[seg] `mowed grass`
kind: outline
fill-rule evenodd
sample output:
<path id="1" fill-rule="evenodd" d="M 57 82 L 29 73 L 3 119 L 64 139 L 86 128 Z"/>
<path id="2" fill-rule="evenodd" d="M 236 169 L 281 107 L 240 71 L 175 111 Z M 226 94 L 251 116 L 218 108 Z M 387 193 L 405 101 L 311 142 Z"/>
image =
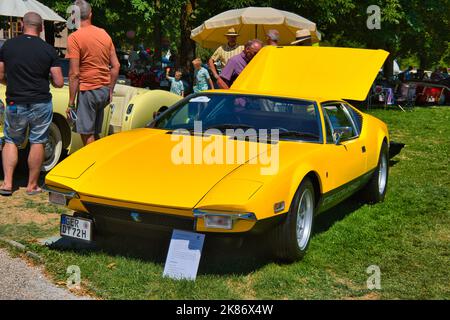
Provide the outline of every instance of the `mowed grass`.
<path id="1" fill-rule="evenodd" d="M 84 288 L 103 299 L 450 299 L 450 176 L 449 172 L 450 128 L 450 108 L 446 107 L 432 108 L 417 108 L 412 112 L 376 110 L 369 112 L 388 123 L 392 140 L 406 143 L 406 148 L 394 160 L 391 167 L 387 197 L 384 203 L 370 206 L 359 202 L 355 196 L 334 209 L 321 215 L 316 219 L 315 232 L 307 255 L 302 261 L 291 264 L 274 263 L 265 253 L 265 246 L 261 239 L 249 243 L 238 249 L 206 239 L 206 248 L 202 258 L 198 277 L 195 282 L 170 280 L 162 277 L 165 257 L 168 246 L 167 240 L 132 240 L 123 237 L 117 241 L 101 242 L 96 250 L 59 250 L 43 247 L 26 237 L 27 228 L 37 236 L 41 233 L 32 226 L 27 226 L 14 231 L 14 235 L 27 241 L 30 247 L 45 258 L 47 271 L 59 282 L 67 280 L 66 268 L 71 265 L 79 265 Z M 380 266 L 381 274 L 381 290 L 368 290 L 366 282 L 370 274 L 365 271 L 372 265 Z M 8 234 L 8 228 L 2 228 L 0 232 Z"/>

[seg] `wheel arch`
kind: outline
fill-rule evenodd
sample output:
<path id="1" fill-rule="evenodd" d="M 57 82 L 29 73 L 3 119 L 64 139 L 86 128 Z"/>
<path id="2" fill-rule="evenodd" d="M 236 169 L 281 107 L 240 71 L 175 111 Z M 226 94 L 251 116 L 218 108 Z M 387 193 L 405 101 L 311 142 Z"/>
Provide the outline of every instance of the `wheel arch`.
<path id="1" fill-rule="evenodd" d="M 315 171 L 311 171 L 307 173 L 302 181 L 306 178 L 309 178 L 311 181 L 314 187 L 315 199 L 315 205 L 317 206 L 319 203 L 321 196 L 322 192 L 321 191 L 321 183 L 319 175 Z"/>
<path id="2" fill-rule="evenodd" d="M 296 176 L 299 178 L 296 178 L 293 182 L 290 194 L 290 197 L 291 201 L 293 200 L 297 191 L 301 184 L 305 179 L 305 178 L 309 178 L 312 183 L 314 188 L 315 198 L 315 203 L 316 207 L 318 205 L 322 195 L 322 182 L 320 176 L 317 171 L 316 171 L 312 169 L 306 169 L 303 174 Z"/>
<path id="3" fill-rule="evenodd" d="M 63 149 L 67 149 L 71 143 L 71 130 L 69 125 L 64 117 L 58 113 L 54 113 L 53 116 L 53 121 L 58 127 L 60 131 L 62 137 L 63 143 Z"/>

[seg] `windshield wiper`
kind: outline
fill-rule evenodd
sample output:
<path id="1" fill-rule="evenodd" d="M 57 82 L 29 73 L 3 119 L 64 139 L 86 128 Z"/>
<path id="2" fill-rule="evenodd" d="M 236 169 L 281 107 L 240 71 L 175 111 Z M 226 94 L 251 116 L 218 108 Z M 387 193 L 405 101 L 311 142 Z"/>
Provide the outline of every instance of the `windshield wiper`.
<path id="1" fill-rule="evenodd" d="M 221 125 L 216 125 L 205 128 L 201 131 L 196 131 L 195 129 L 197 128 L 184 128 L 172 129 L 170 132 L 171 134 L 176 132 L 177 133 L 181 133 L 185 131 L 191 134 L 203 134 L 208 130 L 212 129 L 216 129 L 222 132 L 223 132 L 228 129 L 254 129 L 254 127 L 249 125 L 243 124 L 219 124 Z"/>
<path id="2" fill-rule="evenodd" d="M 315 134 L 306 132 L 290 131 L 283 131 L 285 132 L 280 132 L 279 135 L 280 138 L 285 137 L 290 137 L 307 138 L 320 139 L 320 136 Z"/>
<path id="3" fill-rule="evenodd" d="M 255 129 L 255 127 L 245 124 L 219 124 L 221 125 L 217 125 L 211 126 L 205 129 L 205 131 L 211 129 L 216 129 L 222 131 L 228 129 Z"/>

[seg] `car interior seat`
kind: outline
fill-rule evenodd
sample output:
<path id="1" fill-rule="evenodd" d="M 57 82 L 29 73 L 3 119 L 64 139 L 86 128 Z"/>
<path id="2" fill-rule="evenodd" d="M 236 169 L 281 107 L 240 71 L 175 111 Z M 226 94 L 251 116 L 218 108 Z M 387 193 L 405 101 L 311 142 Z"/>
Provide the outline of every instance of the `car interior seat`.
<path id="1" fill-rule="evenodd" d="M 109 129 L 109 134 L 117 133 L 122 131 L 122 127 L 123 119 L 125 113 L 131 99 L 138 94 L 139 90 L 137 88 L 120 84 L 116 84 L 114 91 L 113 100 L 111 104 L 112 106 L 112 112 Z"/>

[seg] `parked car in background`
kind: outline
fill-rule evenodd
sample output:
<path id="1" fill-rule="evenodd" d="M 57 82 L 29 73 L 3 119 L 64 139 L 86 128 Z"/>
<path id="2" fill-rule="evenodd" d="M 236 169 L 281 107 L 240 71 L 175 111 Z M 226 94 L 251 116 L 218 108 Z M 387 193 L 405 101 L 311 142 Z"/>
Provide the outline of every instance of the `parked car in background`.
<path id="1" fill-rule="evenodd" d="M 148 90 L 120 84 L 116 84 L 112 103 L 105 110 L 105 115 L 101 137 L 127 130 L 143 127 L 153 119 L 153 114 L 163 108 L 163 110 L 181 99 L 180 97 L 168 92 L 160 90 Z M 82 147 L 81 137 L 77 134 L 73 133 L 70 125 L 66 118 L 66 109 L 68 105 L 69 95 L 69 90 L 67 81 L 68 77 L 69 64 L 67 59 L 62 59 L 62 67 L 64 76 L 66 80 L 66 85 L 60 89 L 51 87 L 51 91 L 53 98 L 53 121 L 50 127 L 50 134 L 49 141 L 45 147 L 45 158 L 42 171 L 47 172 L 51 170 L 60 160 L 63 155 L 73 153 Z M 0 98 L 3 104 L 5 101 L 6 86 L 0 84 Z M 0 114 L 0 150 L 3 143 L 3 118 Z M 26 149 L 28 144 L 27 140 L 19 149 Z"/>

